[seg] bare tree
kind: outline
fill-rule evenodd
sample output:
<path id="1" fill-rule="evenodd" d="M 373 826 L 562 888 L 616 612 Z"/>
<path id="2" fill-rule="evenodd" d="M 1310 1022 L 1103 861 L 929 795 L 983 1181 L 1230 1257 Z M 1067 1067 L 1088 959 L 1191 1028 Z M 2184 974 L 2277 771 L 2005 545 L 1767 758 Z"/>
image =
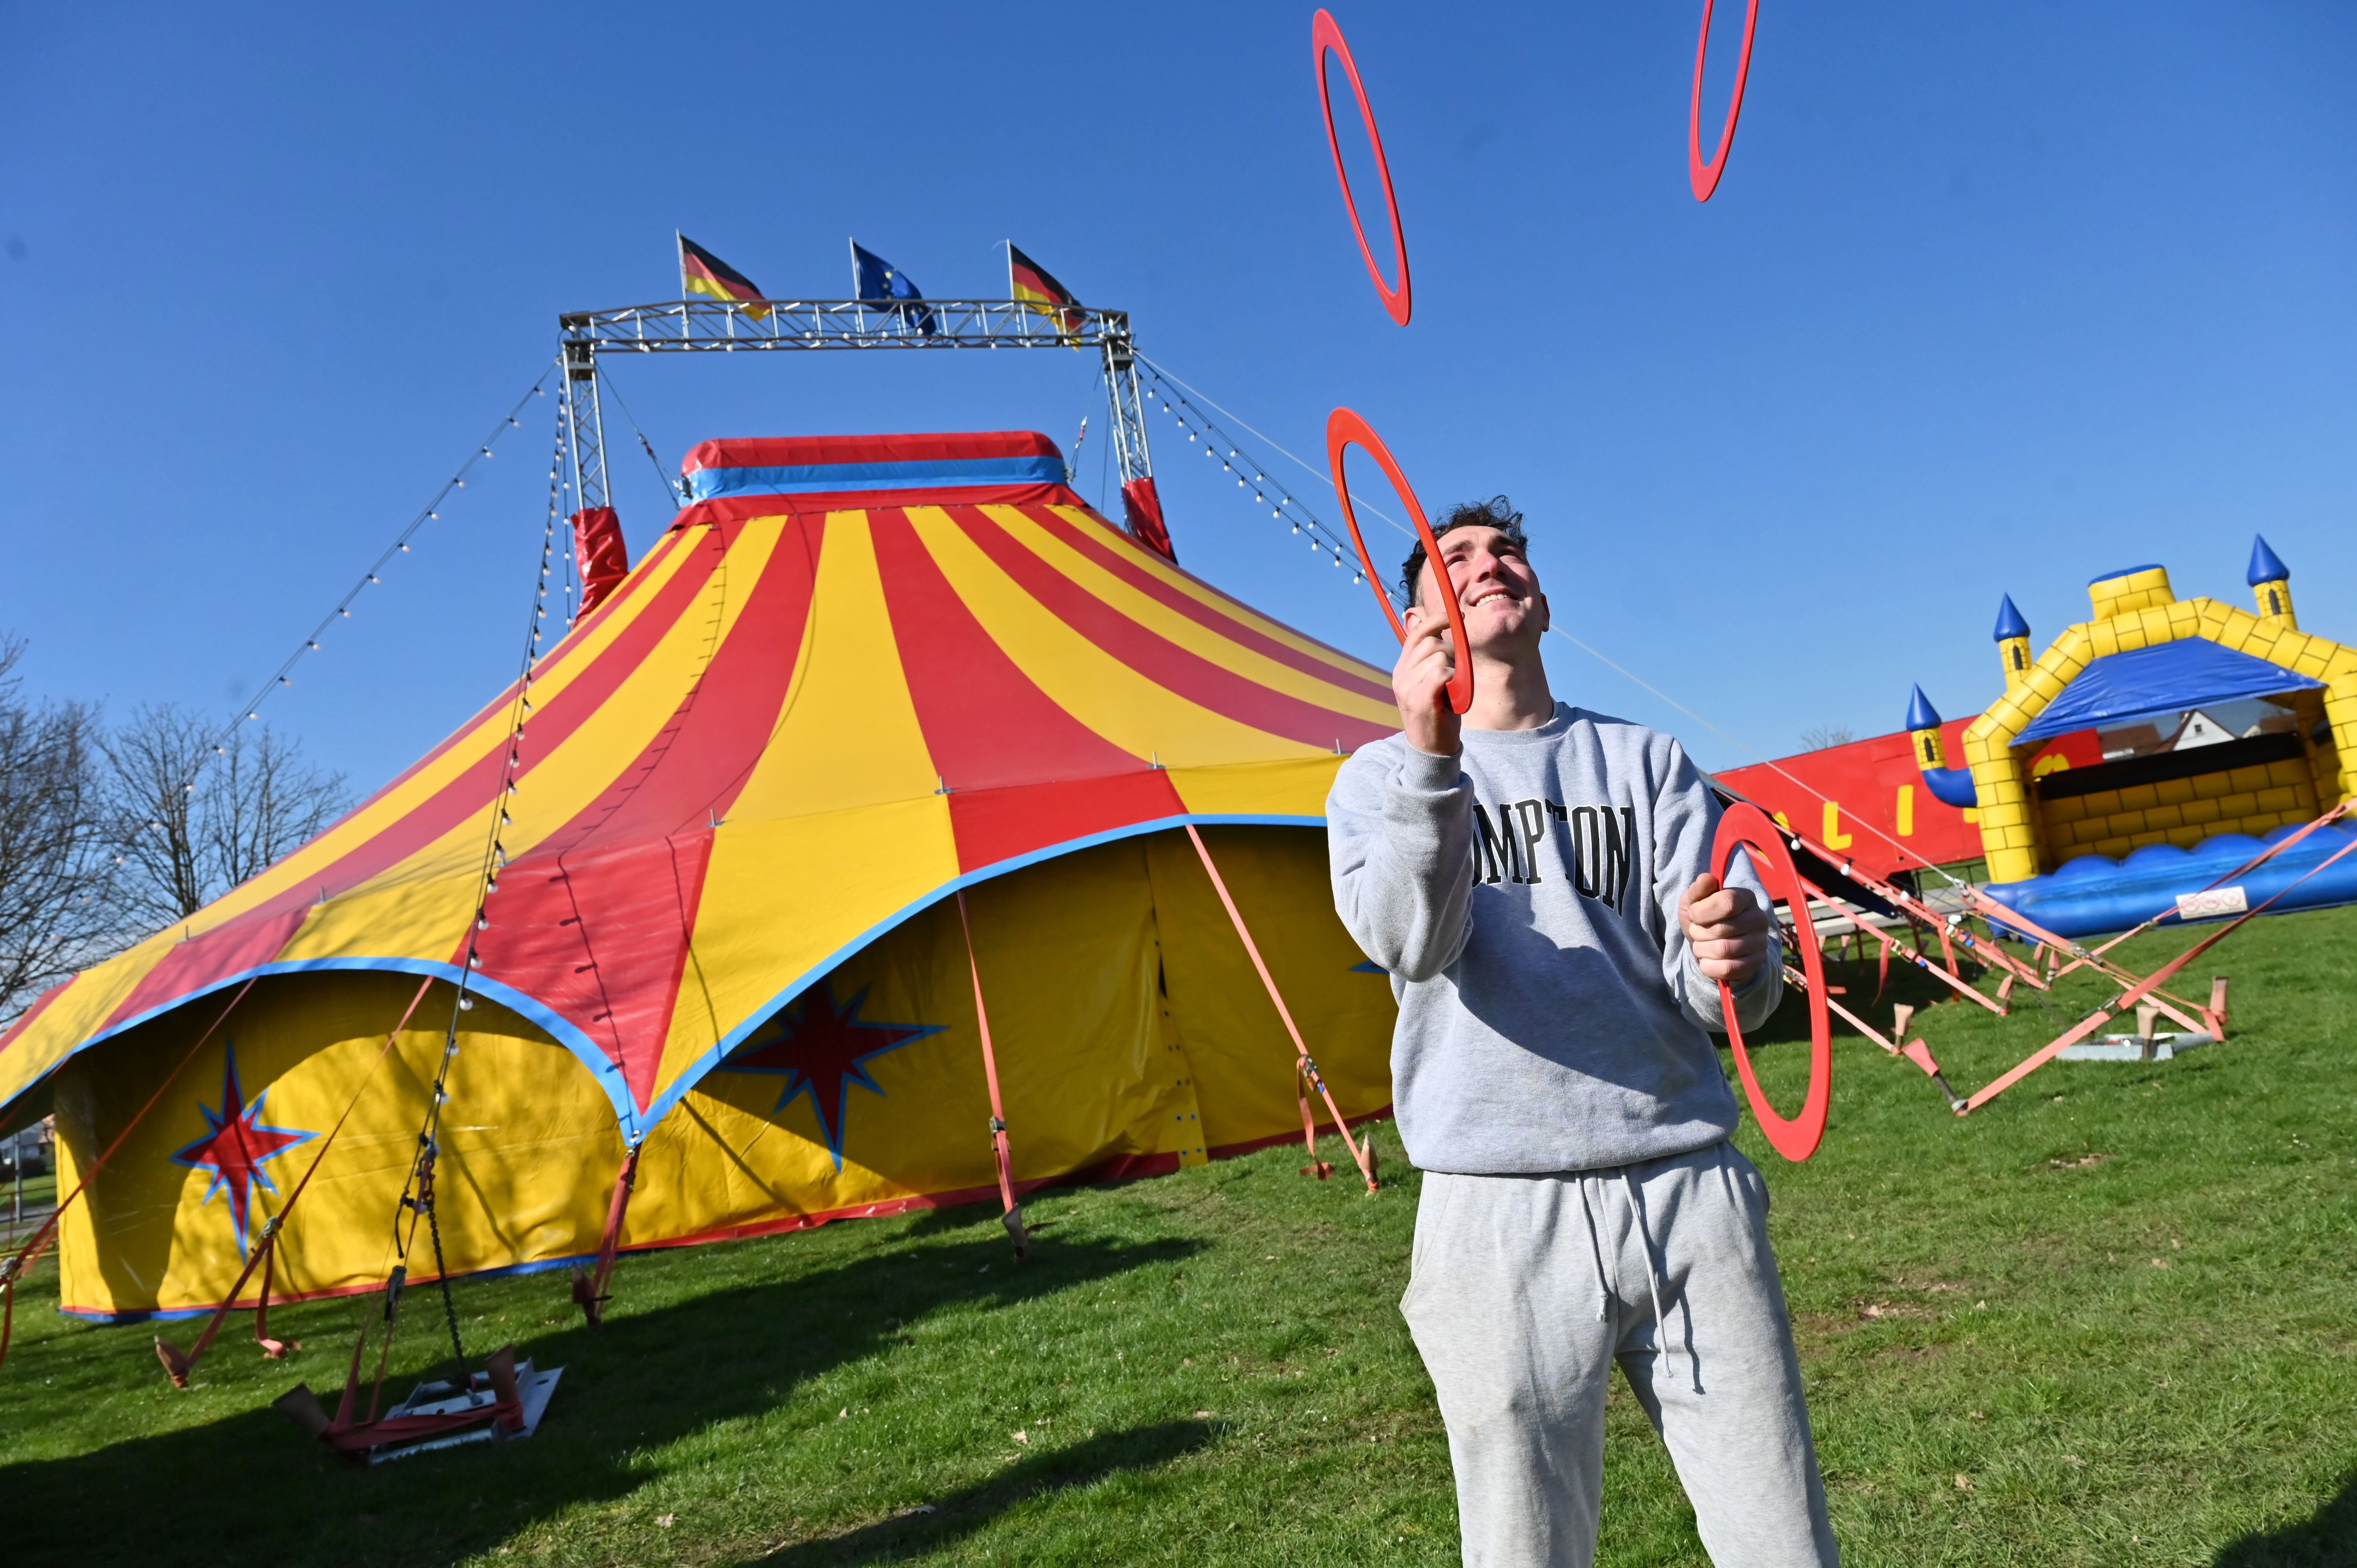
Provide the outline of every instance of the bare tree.
<path id="1" fill-rule="evenodd" d="M 125 923 L 148 932 L 178 922 L 267 867 L 329 825 L 350 803 L 343 775 L 324 773 L 303 763 L 299 744 L 242 725 L 219 739 L 210 722 L 167 703 L 144 707 L 103 744 L 112 776 L 113 831 L 118 858 L 117 906 Z"/>
<path id="2" fill-rule="evenodd" d="M 113 925 L 102 793 L 96 765 L 99 742 L 95 714 L 80 703 L 27 703 L 15 669 L 26 648 L 20 638 L 0 635 L 0 1021 L 13 1015 L 40 990 L 104 952 Z"/>
<path id="3" fill-rule="evenodd" d="M 1800 740 L 1804 752 L 1824 749 L 1852 743 L 1857 737 L 1851 729 L 1844 725 L 1828 725 L 1816 726 L 1801 733 Z"/>

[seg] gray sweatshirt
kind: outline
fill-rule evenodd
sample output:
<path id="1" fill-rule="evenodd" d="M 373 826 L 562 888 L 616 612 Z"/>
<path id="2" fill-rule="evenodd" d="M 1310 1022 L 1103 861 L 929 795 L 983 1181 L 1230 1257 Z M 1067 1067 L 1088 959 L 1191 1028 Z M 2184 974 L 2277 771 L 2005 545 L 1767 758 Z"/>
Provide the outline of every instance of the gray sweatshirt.
<path id="1" fill-rule="evenodd" d="M 1723 1029 L 1717 987 L 1696 969 L 1676 912 L 1685 888 L 1706 869 L 1720 810 L 1703 778 L 1671 736 L 1559 703 L 1553 719 L 1536 730 L 1463 730 L 1461 757 L 1432 757 L 1396 735 L 1363 746 L 1340 768 L 1328 800 L 1330 866 L 1339 915 L 1369 958 L 1388 972 L 1400 1009 L 1392 1057 L 1395 1112 L 1410 1161 L 1423 1168 L 1463 1175 L 1585 1171 L 1690 1152 L 1726 1138 L 1737 1124 L 1737 1104 L 1707 1031 Z M 1781 997 L 1781 945 L 1774 944 L 1760 972 L 1737 992 L 1738 1023 L 1748 1030 L 1767 1018 Z M 1766 897 L 1747 856 L 1737 856 L 1728 880 Z"/>

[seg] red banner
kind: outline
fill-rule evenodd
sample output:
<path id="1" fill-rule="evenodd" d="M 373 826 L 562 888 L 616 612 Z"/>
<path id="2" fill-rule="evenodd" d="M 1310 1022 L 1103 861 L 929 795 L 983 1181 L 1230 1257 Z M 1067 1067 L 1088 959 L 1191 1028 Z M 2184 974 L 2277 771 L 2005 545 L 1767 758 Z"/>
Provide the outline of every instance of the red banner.
<path id="1" fill-rule="evenodd" d="M 574 514 L 570 521 L 573 529 L 576 567 L 581 585 L 580 615 L 587 615 L 629 574 L 627 549 L 614 508 L 587 509 Z"/>
<path id="2" fill-rule="evenodd" d="M 1724 772 L 1717 776 L 1726 786 L 1770 811 L 1780 822 L 1855 862 L 1860 869 L 1886 878 L 1895 872 L 1978 859 L 1984 854 L 1975 811 L 1947 806 L 1932 796 L 1918 771 L 1911 736 L 1902 731 Z M 2104 759 L 2094 731 L 2083 731 L 2053 738 L 2033 756 L 2027 769 L 2032 779 L 2063 768 L 2097 764 Z M 1943 724 L 1941 733 L 1949 767 L 1964 768 L 1963 733 L 1970 717 Z"/>

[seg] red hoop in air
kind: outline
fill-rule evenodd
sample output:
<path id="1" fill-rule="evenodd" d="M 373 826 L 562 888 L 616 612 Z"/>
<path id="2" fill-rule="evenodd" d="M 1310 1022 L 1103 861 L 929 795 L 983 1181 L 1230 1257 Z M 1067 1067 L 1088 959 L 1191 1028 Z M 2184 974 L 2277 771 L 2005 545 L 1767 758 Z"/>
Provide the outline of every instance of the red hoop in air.
<path id="1" fill-rule="evenodd" d="M 1389 314 L 1397 325 L 1407 326 L 1412 310 L 1411 285 L 1402 223 L 1385 156 L 1369 101 L 1346 41 L 1331 15 L 1321 7 L 1313 17 L 1313 52 L 1320 102 L 1334 161 L 1354 232 L 1372 279 Z M 1326 61 L 1329 49 L 1340 56 L 1364 120 L 1387 207 L 1399 280 L 1396 291 L 1386 286 L 1366 238 L 1340 149 L 1328 91 Z"/>
<path id="2" fill-rule="evenodd" d="M 1708 201 L 1719 181 L 1734 135 L 1744 95 L 1756 25 L 1759 0 L 1750 0 L 1729 108 L 1717 142 L 1716 156 L 1706 164 L 1702 156 L 1699 135 L 1701 93 L 1710 30 L 1713 0 L 1705 0 L 1690 103 L 1689 148 L 1690 183 L 1696 201 Z"/>
<path id="3" fill-rule="evenodd" d="M 1818 945 L 1804 933 L 1796 937 L 1808 987 L 1812 1053 L 1809 1088 L 1800 1114 L 1790 1121 L 1776 1113 L 1757 1080 L 1736 1019 L 1736 1005 L 1728 987 L 1721 982 L 1719 989 L 1727 1036 L 1750 1106 L 1770 1144 L 1789 1161 L 1806 1161 L 1816 1150 L 1826 1128 L 1831 1092 L 1831 1035 L 1824 982 Z M 1781 894 L 1794 915 L 1796 934 L 1811 932 L 1806 895 L 1786 844 L 1772 820 L 1756 807 L 1738 801 L 1727 807 L 1720 820 L 1712 849 L 1712 870 L 1724 887 L 1733 851 L 1739 845 L 1748 849 L 1771 900 Z"/>
<path id="4" fill-rule="evenodd" d="M 1362 417 L 1348 408 L 1336 408 L 1329 417 L 1328 447 L 1332 481 L 1364 575 L 1397 637 L 1405 645 L 1408 630 L 1387 593 L 1361 536 L 1345 478 L 1343 456 L 1348 446 L 1356 443 L 1375 460 L 1405 504 L 1433 570 L 1445 573 L 1437 539 L 1416 498 L 1385 445 Z M 1453 638 L 1456 669 L 1447 689 L 1452 711 L 1461 715 L 1470 708 L 1474 682 L 1469 643 L 1455 593 L 1441 596 Z"/>

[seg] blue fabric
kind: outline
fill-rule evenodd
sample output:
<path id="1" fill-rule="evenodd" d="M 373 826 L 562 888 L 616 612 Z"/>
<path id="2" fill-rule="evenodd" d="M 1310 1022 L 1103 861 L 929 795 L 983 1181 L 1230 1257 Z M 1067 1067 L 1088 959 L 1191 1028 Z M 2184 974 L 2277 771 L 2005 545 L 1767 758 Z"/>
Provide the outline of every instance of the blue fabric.
<path id="1" fill-rule="evenodd" d="M 2230 701 L 2319 687 L 2321 682 L 2261 659 L 2228 649 L 2202 638 L 2187 638 L 2161 645 L 2100 657 L 2089 664 L 2017 739 L 2017 745 L 2090 728 L 2111 727 Z"/>
<path id="2" fill-rule="evenodd" d="M 1998 618 L 1993 631 L 1993 640 L 2002 641 L 2016 638 L 2025 638 L 2030 635 L 2030 628 L 2007 594 L 2002 596 Z"/>
<path id="3" fill-rule="evenodd" d="M 1060 459 L 1049 454 L 996 457 L 701 468 L 687 477 L 692 499 L 699 501 L 725 496 L 747 494 L 787 494 L 1025 483 L 1064 483 L 1065 472 Z"/>
<path id="4" fill-rule="evenodd" d="M 1923 768 L 1919 770 L 1930 792 L 1942 802 L 1958 809 L 1975 809 L 1978 804 L 1976 786 L 1969 768 Z"/>
<path id="5" fill-rule="evenodd" d="M 2288 581 L 2288 570 L 2267 544 L 2263 536 L 2255 534 L 2254 547 L 2247 572 L 2247 585 L 2254 587 L 2272 581 Z"/>
<path id="6" fill-rule="evenodd" d="M 1910 732 L 1939 728 L 1943 722 L 1918 684 L 1914 688 L 1905 721 L 1905 728 Z"/>
<path id="7" fill-rule="evenodd" d="M 2261 840 L 2239 833 L 2219 834 L 2188 850 L 2162 843 L 2134 850 L 2123 862 L 2091 854 L 2073 859 L 2049 875 L 1985 888 L 1992 898 L 2060 936 L 2076 939 L 2128 929 L 2173 908 L 2178 896 L 2200 891 L 2247 863 L 2266 845 L 2299 831 L 2286 825 Z M 2319 866 L 2357 840 L 2357 831 L 2335 824 L 2318 829 L 2297 845 L 2229 885 L 2243 887 L 2247 907 L 2254 909 L 2280 894 L 2269 913 L 2357 902 L 2357 852 L 2319 872 Z"/>
<path id="8" fill-rule="evenodd" d="M 895 305 L 904 327 L 912 325 L 921 335 L 931 336 L 938 332 L 938 321 L 934 311 L 921 306 L 921 291 L 910 277 L 853 242 L 851 247 L 855 264 L 856 295 L 859 300 L 888 303 L 904 301 L 919 303 Z"/>

